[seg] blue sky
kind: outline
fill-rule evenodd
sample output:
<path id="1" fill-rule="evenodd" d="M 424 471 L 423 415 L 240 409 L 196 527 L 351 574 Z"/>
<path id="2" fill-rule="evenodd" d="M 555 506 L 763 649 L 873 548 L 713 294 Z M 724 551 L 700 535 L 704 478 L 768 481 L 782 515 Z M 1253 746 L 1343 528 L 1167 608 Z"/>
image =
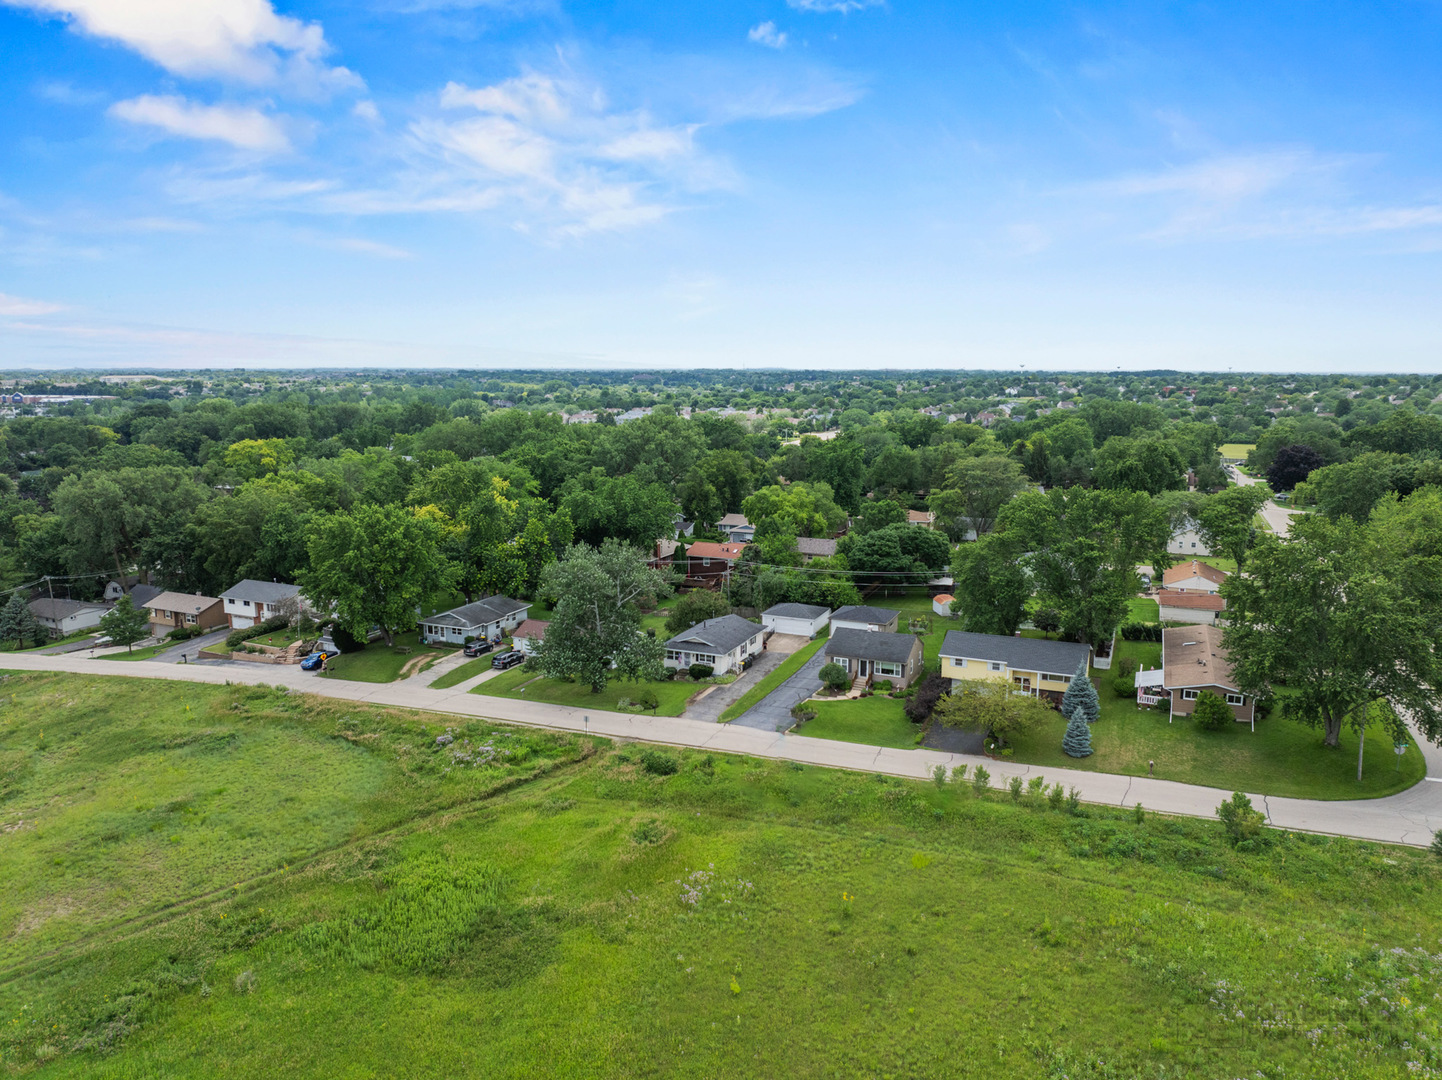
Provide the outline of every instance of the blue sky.
<path id="1" fill-rule="evenodd" d="M 1442 371 L 1442 3 L 1232 3 L 978 4 L 850 0 L 744 0 L 728 4 L 498 0 L 0 0 L 0 365 L 314 365 L 321 364 L 1087 368 Z"/>

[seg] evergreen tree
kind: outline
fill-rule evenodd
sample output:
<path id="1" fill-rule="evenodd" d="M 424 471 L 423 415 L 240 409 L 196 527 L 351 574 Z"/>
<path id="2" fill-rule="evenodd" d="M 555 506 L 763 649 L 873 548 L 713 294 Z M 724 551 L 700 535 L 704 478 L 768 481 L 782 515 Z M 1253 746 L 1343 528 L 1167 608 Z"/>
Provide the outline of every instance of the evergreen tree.
<path id="1" fill-rule="evenodd" d="M 1096 689 L 1088 675 L 1086 662 L 1082 661 L 1064 694 L 1061 706 L 1062 715 L 1069 718 L 1074 710 L 1080 709 L 1086 723 L 1093 723 L 1099 718 L 1100 704 Z"/>
<path id="2" fill-rule="evenodd" d="M 1062 744 L 1063 751 L 1069 756 L 1076 758 L 1086 757 L 1094 752 L 1091 744 L 1090 729 L 1082 709 L 1078 707 L 1073 709 L 1069 717 Z"/>
<path id="3" fill-rule="evenodd" d="M 0 641 L 16 641 L 16 649 L 24 648 L 27 642 L 36 639 L 39 635 L 40 627 L 29 607 L 24 592 L 18 591 L 13 593 L 3 609 L 0 609 Z"/>
<path id="4" fill-rule="evenodd" d="M 143 608 L 135 608 L 129 595 L 121 597 L 111 610 L 101 617 L 99 627 L 101 633 L 109 638 L 111 644 L 132 647 L 134 643 L 143 639 L 149 635 L 150 630 L 147 611 Z"/>

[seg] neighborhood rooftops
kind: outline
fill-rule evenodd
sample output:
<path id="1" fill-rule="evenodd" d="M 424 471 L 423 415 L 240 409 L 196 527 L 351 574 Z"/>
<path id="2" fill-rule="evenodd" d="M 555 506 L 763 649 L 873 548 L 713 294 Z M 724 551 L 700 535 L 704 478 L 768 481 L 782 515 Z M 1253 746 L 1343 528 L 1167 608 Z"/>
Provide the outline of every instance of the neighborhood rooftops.
<path id="1" fill-rule="evenodd" d="M 531 606 L 528 602 L 515 600 L 501 595 L 495 595 L 450 610 L 436 615 L 426 617 L 422 620 L 426 625 L 468 628 L 500 621 L 516 612 Z"/>
<path id="2" fill-rule="evenodd" d="M 1164 585 L 1169 585 L 1196 577 L 1200 577 L 1217 584 L 1225 582 L 1229 574 L 1197 559 L 1178 564 L 1164 571 L 1162 579 Z"/>
<path id="3" fill-rule="evenodd" d="M 1084 644 L 1023 637 L 1013 637 L 958 631 L 948 631 L 938 652 L 941 657 L 1003 662 L 1010 668 L 1026 671 L 1061 673 L 1073 672 L 1091 657 L 1091 648 Z"/>
<path id="4" fill-rule="evenodd" d="M 1186 593 L 1165 589 L 1158 591 L 1157 600 L 1160 606 L 1187 609 L 1219 612 L 1226 609 L 1226 601 L 1220 595 L 1209 593 Z"/>
<path id="5" fill-rule="evenodd" d="M 702 621 L 665 642 L 667 649 L 693 651 L 702 646 L 718 654 L 729 653 L 764 631 L 760 625 L 733 614 Z"/>
<path id="6" fill-rule="evenodd" d="M 193 594 L 168 591 L 158 594 L 146 602 L 142 607 L 159 611 L 174 611 L 184 613 L 191 613 L 204 610 L 221 603 L 220 599 Z"/>
<path id="7" fill-rule="evenodd" d="M 739 543 L 719 543 L 707 541 L 696 541 L 686 550 L 689 558 L 709 558 L 731 560 L 739 558 L 746 545 Z"/>
<path id="8" fill-rule="evenodd" d="M 872 632 L 851 628 L 842 628 L 833 632 L 824 650 L 826 656 L 850 657 L 881 662 L 904 663 L 910 658 L 917 640 L 915 635 L 885 632 Z"/>
<path id="9" fill-rule="evenodd" d="M 147 606 L 148 602 L 162 593 L 161 589 L 155 586 L 146 584 L 136 584 L 129 589 L 128 594 L 134 607 L 138 608 Z"/>
<path id="10" fill-rule="evenodd" d="M 247 600 L 268 605 L 274 605 L 298 595 L 301 587 L 293 584 L 245 579 L 228 589 L 221 595 L 220 600 Z"/>
<path id="11" fill-rule="evenodd" d="M 796 549 L 800 554 L 810 557 L 829 557 L 835 555 L 837 551 L 837 540 L 828 538 L 799 537 L 796 542 Z"/>
<path id="12" fill-rule="evenodd" d="M 746 527 L 751 524 L 744 515 L 739 513 L 729 513 L 720 518 L 716 523 L 718 527 L 728 528 L 733 527 Z"/>
<path id="13" fill-rule="evenodd" d="M 33 615 L 39 619 L 62 620 L 83 611 L 90 610 L 108 611 L 106 604 L 62 599 L 42 598 L 29 602 L 28 606 Z"/>
<path id="14" fill-rule="evenodd" d="M 878 624 L 888 624 L 897 619 L 899 615 L 898 611 L 876 607 L 866 606 L 847 606 L 836 611 L 832 617 L 832 622 L 852 622 Z"/>
<path id="15" fill-rule="evenodd" d="M 771 607 L 763 614 L 787 618 L 813 619 L 829 612 L 828 608 L 821 606 L 816 606 L 797 603 L 782 603 Z"/>
<path id="16" fill-rule="evenodd" d="M 1217 686 L 1239 692 L 1229 658 L 1221 644 L 1222 631 L 1217 626 L 1196 626 L 1172 627 L 1163 629 L 1163 657 L 1164 684 L 1168 689 L 1205 686 Z"/>

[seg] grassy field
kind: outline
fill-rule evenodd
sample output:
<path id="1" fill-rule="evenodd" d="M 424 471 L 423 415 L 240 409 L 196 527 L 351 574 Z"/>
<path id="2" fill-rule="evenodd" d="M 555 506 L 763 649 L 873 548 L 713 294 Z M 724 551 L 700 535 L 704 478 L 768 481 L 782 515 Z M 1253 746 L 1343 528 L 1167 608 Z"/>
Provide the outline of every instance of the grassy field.
<path id="1" fill-rule="evenodd" d="M 1131 621 L 1154 623 L 1159 622 L 1159 603 L 1155 600 L 1142 597 L 1137 597 L 1128 601 L 1128 613 L 1126 618 Z"/>
<path id="2" fill-rule="evenodd" d="M 878 1077 L 1049 1080 L 1341 1077 L 1357 1080 L 1436 1075 L 1442 964 L 1433 944 L 1442 915 L 1442 865 L 1425 851 L 1270 832 L 1254 850 L 1233 849 L 1216 823 L 1085 807 L 1076 815 L 992 793 L 768 762 L 470 725 L 442 748 L 434 737 L 455 720 L 261 690 L 16 674 L 1 697 L 0 1067 L 9 1075 L 97 1079 L 238 1077 Z"/>
<path id="3" fill-rule="evenodd" d="M 655 692 L 659 705 L 655 715 L 680 716 L 689 698 L 705 687 L 689 681 L 636 681 L 624 679 L 611 679 L 601 693 L 592 693 L 589 686 L 581 683 L 541 678 L 534 673 L 519 667 L 496 676 L 472 689 L 471 693 L 522 700 L 542 701 L 554 704 L 602 710 L 616 710 L 618 701 L 623 698 L 635 701 L 646 688 Z"/>
<path id="4" fill-rule="evenodd" d="M 1225 458 L 1238 458 L 1245 459 L 1250 452 L 1255 448 L 1255 444 L 1226 443 L 1219 447 L 1220 454 Z"/>
<path id="5" fill-rule="evenodd" d="M 394 647 L 386 645 L 383 639 L 371 643 L 362 651 L 341 654 L 328 660 L 322 678 L 379 683 L 393 682 L 399 679 L 403 668 L 419 656 L 429 656 L 428 660 L 419 666 L 421 670 L 448 655 L 449 651 L 427 649 L 419 645 L 419 631 L 394 635 Z M 395 648 L 408 647 L 414 651 L 409 654 L 397 653 Z"/>
<path id="6" fill-rule="evenodd" d="M 795 733 L 812 737 L 906 749 L 918 746 L 921 727 L 908 720 L 903 711 L 904 700 L 875 695 L 871 698 L 831 701 L 816 701 L 809 703 L 818 713 L 817 717 L 795 728 Z"/>
<path id="7" fill-rule="evenodd" d="M 1217 787 L 1238 788 L 1270 795 L 1320 799 L 1350 799 L 1384 796 L 1418 783 L 1426 771 L 1421 753 L 1413 745 L 1398 765 L 1391 743 L 1377 724 L 1366 739 L 1363 782 L 1356 781 L 1357 735 L 1344 732 L 1339 750 L 1323 749 L 1321 732 L 1281 718 L 1279 708 L 1267 719 L 1258 719 L 1255 734 L 1246 724 L 1216 733 L 1196 730 L 1190 721 L 1179 718 L 1169 724 L 1166 709 L 1144 710 L 1128 699 L 1118 698 L 1112 687 L 1113 672 L 1093 672 L 1100 684 L 1101 717 L 1092 728 L 1094 755 L 1074 760 L 1060 751 L 1065 724 L 1059 713 L 1049 726 L 1014 739 L 1014 759 L 1043 766 L 1147 776 L 1149 761 L 1156 761 L 1156 777 Z M 1134 656 L 1144 668 L 1156 668 L 1160 662 L 1160 644 L 1118 641 L 1118 657 Z"/>
<path id="8" fill-rule="evenodd" d="M 491 670 L 491 661 L 497 653 L 491 653 L 466 662 L 434 680 L 429 685 L 436 689 L 446 689 Z"/>
<path id="9" fill-rule="evenodd" d="M 781 663 L 725 710 L 721 714 L 719 719 L 724 722 L 734 719 L 755 706 L 801 668 L 819 650 L 826 644 L 826 635 L 804 646 Z"/>

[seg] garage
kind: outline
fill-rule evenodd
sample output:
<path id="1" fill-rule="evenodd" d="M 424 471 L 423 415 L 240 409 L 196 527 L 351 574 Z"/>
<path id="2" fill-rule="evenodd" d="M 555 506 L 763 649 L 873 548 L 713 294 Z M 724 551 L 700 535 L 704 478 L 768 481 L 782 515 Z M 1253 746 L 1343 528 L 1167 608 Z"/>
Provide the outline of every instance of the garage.
<path id="1" fill-rule="evenodd" d="M 762 626 L 779 634 L 787 634 L 803 636 L 809 638 L 813 637 L 826 627 L 831 613 L 829 608 L 802 604 L 786 603 L 773 606 L 762 613 Z"/>

